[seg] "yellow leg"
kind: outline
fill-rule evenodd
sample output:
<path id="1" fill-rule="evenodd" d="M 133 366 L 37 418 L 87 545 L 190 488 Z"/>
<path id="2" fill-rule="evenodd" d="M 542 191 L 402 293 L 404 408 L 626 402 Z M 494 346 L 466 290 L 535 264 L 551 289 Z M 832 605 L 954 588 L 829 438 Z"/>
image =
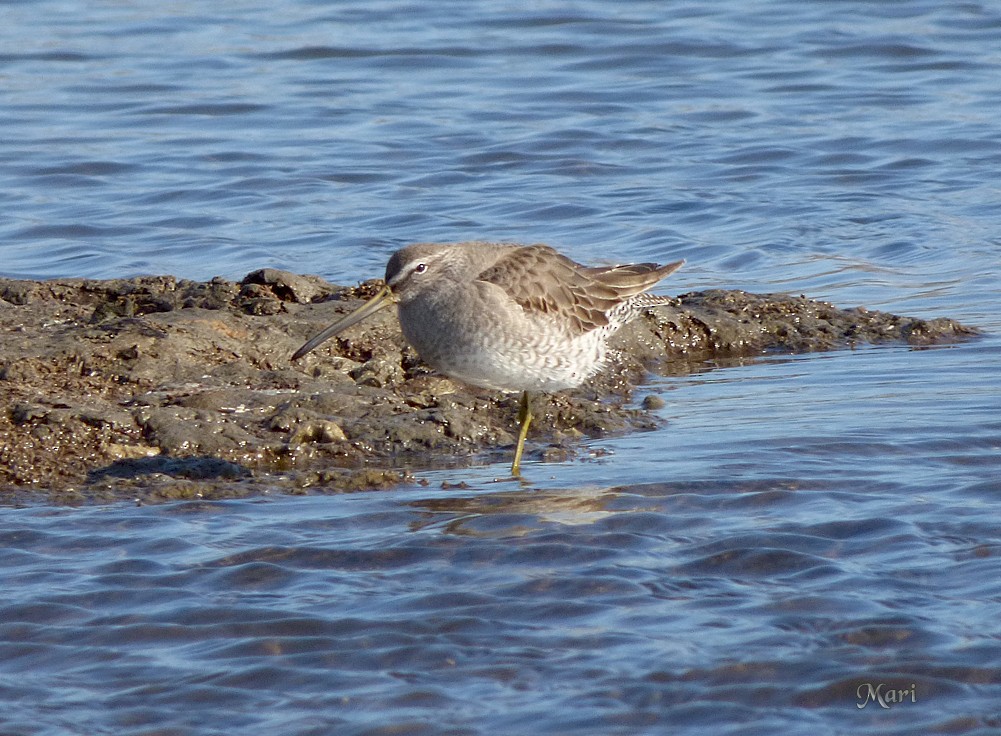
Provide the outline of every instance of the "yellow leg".
<path id="1" fill-rule="evenodd" d="M 532 418 L 529 399 L 529 391 L 524 391 L 522 395 L 521 404 L 518 416 L 518 420 L 520 424 L 520 429 L 514 459 L 511 470 L 512 476 L 516 477 L 520 477 L 520 464 L 528 431 Z"/>

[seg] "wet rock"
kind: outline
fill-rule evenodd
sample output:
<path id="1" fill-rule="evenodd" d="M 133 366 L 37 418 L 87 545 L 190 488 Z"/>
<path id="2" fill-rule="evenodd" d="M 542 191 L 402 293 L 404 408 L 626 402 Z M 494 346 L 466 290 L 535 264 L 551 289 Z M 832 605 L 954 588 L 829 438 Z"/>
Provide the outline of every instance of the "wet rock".
<path id="1" fill-rule="evenodd" d="M 343 429 L 335 422 L 324 420 L 315 420 L 302 425 L 290 440 L 290 443 L 315 442 L 330 443 L 346 441 L 347 437 Z"/>
<path id="2" fill-rule="evenodd" d="M 260 285 L 266 287 L 273 296 L 282 301 L 301 303 L 310 303 L 327 297 L 334 292 L 335 288 L 317 276 L 301 275 L 271 268 L 264 268 L 250 273 L 240 282 L 244 287 L 251 285 Z"/>
<path id="3" fill-rule="evenodd" d="M 376 280 L 343 290 L 314 277 L 261 268 L 236 284 L 219 278 L 199 283 L 166 276 L 100 281 L 79 279 L 36 281 L 0 279 L 0 492 L 43 491 L 61 503 L 128 498 L 146 501 L 179 498 L 215 498 L 272 492 L 341 492 L 393 486 L 406 476 L 397 469 L 448 466 L 476 454 L 506 460 L 515 439 L 518 396 L 468 388 L 430 371 L 403 339 L 391 309 L 383 311 L 293 365 L 288 358 L 301 343 L 382 287 Z M 579 390 L 535 397 L 528 454 L 550 458 L 574 458 L 580 439 L 654 427 L 659 397 L 649 396 L 635 409 L 630 403 L 632 392 L 651 368 L 671 375 L 699 369 L 704 362 L 771 352 L 828 350 L 890 340 L 919 345 L 956 341 L 977 333 L 949 319 L 920 320 L 857 308 L 845 310 L 801 297 L 710 291 L 682 295 L 622 329 L 614 338 L 612 366 Z"/>
<path id="4" fill-rule="evenodd" d="M 385 388 L 400 382 L 403 377 L 403 370 L 401 365 L 394 360 L 392 356 L 384 354 L 375 356 L 351 371 L 349 375 L 357 384 L 379 388 Z"/>
<path id="5" fill-rule="evenodd" d="M 252 474 L 249 470 L 237 464 L 211 457 L 177 458 L 162 456 L 130 458 L 114 462 L 91 473 L 90 478 L 91 482 L 112 478 L 136 478 L 156 475 L 193 480 L 202 480 L 219 479 L 232 480 L 246 477 Z"/>
<path id="6" fill-rule="evenodd" d="M 641 403 L 642 408 L 648 411 L 654 411 L 662 409 L 667 405 L 663 398 L 653 394 L 645 396 Z"/>

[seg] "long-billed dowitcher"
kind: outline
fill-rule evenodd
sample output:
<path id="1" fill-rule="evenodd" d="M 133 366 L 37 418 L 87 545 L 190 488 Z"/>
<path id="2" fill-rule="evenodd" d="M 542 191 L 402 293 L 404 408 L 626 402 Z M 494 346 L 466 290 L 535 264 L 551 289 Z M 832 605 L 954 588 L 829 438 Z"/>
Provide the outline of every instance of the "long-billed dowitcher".
<path id="1" fill-rule="evenodd" d="M 384 288 L 364 305 L 310 339 L 291 356 L 295 361 L 332 337 L 391 303 L 396 303 L 403 334 L 425 362 L 450 377 L 478 387 L 522 393 L 518 418 L 520 429 L 511 473 L 518 477 L 525 440 L 532 419 L 528 394 L 576 387 L 604 367 L 608 336 L 647 308 L 669 302 L 667 298 L 643 293 L 682 266 L 683 260 L 664 265 L 649 263 L 612 266 L 584 267 L 545 245 L 524 246 L 479 242 L 449 244 L 420 243 L 405 247 L 393 254 L 386 267 Z"/>

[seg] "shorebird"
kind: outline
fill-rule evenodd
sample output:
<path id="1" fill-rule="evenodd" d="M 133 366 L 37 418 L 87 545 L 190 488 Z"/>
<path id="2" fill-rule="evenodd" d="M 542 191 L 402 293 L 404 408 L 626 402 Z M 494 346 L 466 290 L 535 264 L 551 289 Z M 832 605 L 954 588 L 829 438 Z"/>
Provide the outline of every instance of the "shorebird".
<path id="1" fill-rule="evenodd" d="M 684 260 L 662 265 L 651 263 L 588 267 L 577 263 L 548 246 L 466 242 L 451 244 L 418 243 L 395 251 L 387 263 L 384 287 L 364 305 L 314 336 L 290 356 L 293 361 L 384 307 L 395 303 L 403 335 L 428 365 L 454 379 L 478 387 L 522 394 L 518 419 L 520 427 L 511 473 L 517 478 L 531 420 L 530 393 L 555 391 L 576 387 L 605 366 L 608 336 L 650 307 L 670 302 L 668 298 L 644 293 L 683 265 Z"/>

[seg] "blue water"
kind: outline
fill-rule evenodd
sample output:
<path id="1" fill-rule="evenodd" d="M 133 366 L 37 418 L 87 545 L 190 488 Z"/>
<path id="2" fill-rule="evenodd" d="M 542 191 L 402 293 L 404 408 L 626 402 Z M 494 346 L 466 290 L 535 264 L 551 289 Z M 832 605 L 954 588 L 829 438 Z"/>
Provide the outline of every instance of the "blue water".
<path id="1" fill-rule="evenodd" d="M 551 243 L 580 261 L 688 260 L 662 289 L 671 293 L 713 287 L 781 291 L 923 317 L 952 316 L 986 331 L 981 340 L 929 349 L 890 346 L 711 365 L 691 376 L 655 379 L 643 390 L 665 399 L 663 430 L 592 441 L 575 461 L 526 465 L 527 485 L 497 480 L 499 466 L 416 473 L 414 484 L 379 493 L 77 509 L 36 505 L 0 510 L 0 732 L 15 734 L 458 734 L 995 733 L 1001 730 L 1001 524 L 1001 208 L 997 172 L 1001 163 L 1001 5 L 983 2 L 600 2 L 512 4 L 248 1 L 230 4 L 21 2 L 0 8 L 0 274 L 30 278 L 168 273 L 197 280 L 275 266 L 349 283 L 380 275 L 390 251 L 419 240 L 496 239 Z M 860 698 L 868 686 L 900 695 L 886 707 Z"/>

